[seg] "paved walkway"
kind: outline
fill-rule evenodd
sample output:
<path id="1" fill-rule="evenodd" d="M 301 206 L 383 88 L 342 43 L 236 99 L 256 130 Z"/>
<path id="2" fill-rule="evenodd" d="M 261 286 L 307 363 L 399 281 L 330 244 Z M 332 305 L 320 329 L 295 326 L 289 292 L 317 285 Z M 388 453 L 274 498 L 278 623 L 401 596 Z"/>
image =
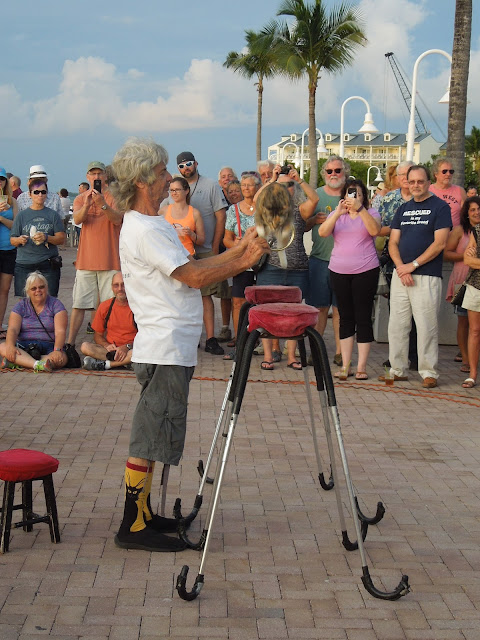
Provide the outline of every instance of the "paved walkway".
<path id="1" fill-rule="evenodd" d="M 54 476 L 63 542 L 52 546 L 46 525 L 37 525 L 32 533 L 14 530 L 9 552 L 0 558 L 0 640 L 45 638 L 104 640 L 171 638 L 178 640 L 337 639 L 360 640 L 478 640 L 480 636 L 480 498 L 479 389 L 463 390 L 454 347 L 441 347 L 440 387 L 426 392 L 416 377 L 389 390 L 376 381 L 388 348 L 374 344 L 369 381 L 339 383 L 336 388 L 341 424 L 353 477 L 363 510 L 370 514 L 381 499 L 387 512 L 380 524 L 369 529 L 366 546 L 371 575 L 378 588 L 393 590 L 403 573 L 410 575 L 411 593 L 397 602 L 376 600 L 363 589 L 359 554 L 342 547 L 335 495 L 319 488 L 301 374 L 290 370 L 283 361 L 274 372 L 260 372 L 260 358 L 255 358 L 227 472 L 205 572 L 205 586 L 198 599 L 189 603 L 177 597 L 175 579 L 184 564 L 191 566 L 186 588 L 191 589 L 199 567 L 200 553 L 189 550 L 176 555 L 117 550 L 112 541 L 123 511 L 123 474 L 132 416 L 139 390 L 132 372 L 92 373 L 79 370 L 41 374 L 10 372 L 0 373 L 0 448 L 26 447 L 39 449 L 57 457 L 61 465 Z M 170 472 L 168 511 L 178 495 L 189 512 L 198 488 L 197 460 L 206 458 L 230 367 L 228 363 L 202 351 L 191 390 L 186 448 L 181 465 Z M 65 250 L 60 298 L 70 306 L 74 249 Z M 206 515 L 206 506 L 192 526 L 192 537 L 199 535 Z M 159 500 L 158 473 L 152 494 L 154 505 Z M 328 471 L 328 458 L 322 433 L 322 457 Z M 327 333 L 327 346 L 331 353 L 332 337 Z"/>

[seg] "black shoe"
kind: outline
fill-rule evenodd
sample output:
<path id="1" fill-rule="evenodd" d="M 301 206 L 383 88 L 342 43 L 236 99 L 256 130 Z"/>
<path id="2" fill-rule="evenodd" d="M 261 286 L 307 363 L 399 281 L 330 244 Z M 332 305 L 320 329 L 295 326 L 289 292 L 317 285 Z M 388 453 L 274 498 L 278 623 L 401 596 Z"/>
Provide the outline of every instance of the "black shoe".
<path id="1" fill-rule="evenodd" d="M 152 518 L 149 520 L 144 520 L 147 527 L 157 532 L 162 533 L 169 533 L 176 532 L 178 528 L 178 525 L 182 523 L 182 519 L 170 518 L 163 517 L 157 514 L 152 514 Z"/>
<path id="2" fill-rule="evenodd" d="M 92 327 L 90 321 L 87 325 L 86 332 L 88 334 L 93 334 L 95 333 L 93 328 Z"/>
<path id="3" fill-rule="evenodd" d="M 146 528 L 137 532 L 117 533 L 114 539 L 115 545 L 124 549 L 132 549 L 143 550 L 153 552 L 174 552 L 181 551 L 187 548 L 186 543 L 177 538 L 165 536 L 161 533 L 157 532 L 151 528 Z"/>
<path id="4" fill-rule="evenodd" d="M 383 368 L 384 367 L 388 367 L 389 368 L 391 367 L 390 360 L 388 359 L 382 363 Z"/>
<path id="5" fill-rule="evenodd" d="M 219 344 L 216 338 L 214 337 L 213 337 L 206 340 L 205 352 L 210 353 L 214 355 L 224 355 L 224 350 Z"/>

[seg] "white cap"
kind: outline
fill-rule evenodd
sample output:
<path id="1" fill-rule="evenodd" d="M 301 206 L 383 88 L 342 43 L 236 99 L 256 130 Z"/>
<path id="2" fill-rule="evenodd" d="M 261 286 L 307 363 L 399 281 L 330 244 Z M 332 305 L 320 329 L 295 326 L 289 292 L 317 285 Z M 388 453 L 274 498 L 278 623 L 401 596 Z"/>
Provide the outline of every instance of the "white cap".
<path id="1" fill-rule="evenodd" d="M 45 168 L 41 165 L 34 165 L 30 167 L 30 173 L 29 177 L 32 178 L 36 177 L 41 178 L 41 177 L 46 178 L 47 178 L 47 174 Z"/>

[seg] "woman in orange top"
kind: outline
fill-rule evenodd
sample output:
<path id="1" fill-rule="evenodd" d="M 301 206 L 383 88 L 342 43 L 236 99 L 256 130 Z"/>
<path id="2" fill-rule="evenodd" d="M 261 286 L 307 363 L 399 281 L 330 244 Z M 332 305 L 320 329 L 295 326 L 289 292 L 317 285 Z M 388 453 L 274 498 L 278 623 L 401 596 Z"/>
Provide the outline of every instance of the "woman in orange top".
<path id="1" fill-rule="evenodd" d="M 205 240 L 204 224 L 200 212 L 189 204 L 190 200 L 190 188 L 186 179 L 180 176 L 173 178 L 170 184 L 170 194 L 173 204 L 166 205 L 160 209 L 159 214 L 164 216 L 167 221 L 174 226 L 183 245 L 192 256 L 195 252 L 195 246 L 201 246 Z"/>

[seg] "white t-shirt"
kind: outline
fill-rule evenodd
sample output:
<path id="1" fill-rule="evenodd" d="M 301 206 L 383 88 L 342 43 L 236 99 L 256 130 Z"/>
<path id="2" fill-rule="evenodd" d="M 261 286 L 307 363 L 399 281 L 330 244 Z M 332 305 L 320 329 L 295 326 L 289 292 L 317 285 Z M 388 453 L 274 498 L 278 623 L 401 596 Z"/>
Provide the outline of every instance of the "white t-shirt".
<path id="1" fill-rule="evenodd" d="M 189 254 L 180 242 L 174 228 L 161 216 L 148 216 L 132 210 L 125 213 L 119 241 L 121 266 L 127 297 L 138 327 L 138 332 L 134 342 L 132 362 L 168 365 L 195 366 L 197 362 L 197 348 L 201 333 L 203 316 L 203 307 L 200 291 L 176 280 L 169 274 L 189 261 Z"/>

